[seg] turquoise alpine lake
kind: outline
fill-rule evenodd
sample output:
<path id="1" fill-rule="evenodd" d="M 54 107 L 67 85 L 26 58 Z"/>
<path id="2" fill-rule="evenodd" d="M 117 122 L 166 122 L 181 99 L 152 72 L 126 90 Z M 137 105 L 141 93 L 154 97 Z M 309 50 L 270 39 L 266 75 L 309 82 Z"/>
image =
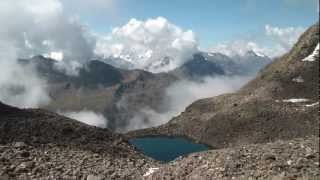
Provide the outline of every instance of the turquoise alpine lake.
<path id="1" fill-rule="evenodd" d="M 129 140 L 130 143 L 145 154 L 146 155 L 154 159 L 165 162 L 168 162 L 175 159 L 180 156 L 186 155 L 195 152 L 204 151 L 209 149 L 209 147 L 203 144 L 198 144 L 190 140 L 184 138 L 176 137 L 166 137 L 158 136 L 156 137 L 149 137 L 133 138 Z"/>

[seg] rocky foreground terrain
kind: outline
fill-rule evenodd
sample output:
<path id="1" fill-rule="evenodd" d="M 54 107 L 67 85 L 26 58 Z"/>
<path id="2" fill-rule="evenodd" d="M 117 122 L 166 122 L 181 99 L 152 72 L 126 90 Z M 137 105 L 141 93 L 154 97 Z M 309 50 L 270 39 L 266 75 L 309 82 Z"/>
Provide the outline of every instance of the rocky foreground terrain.
<path id="1" fill-rule="evenodd" d="M 191 179 L 195 180 L 206 179 L 220 179 L 224 180 L 235 179 L 251 180 L 256 179 L 272 179 L 276 180 L 283 179 L 291 180 L 296 179 L 320 179 L 319 164 L 319 138 L 313 137 L 309 137 L 307 138 L 300 138 L 287 141 L 282 141 L 280 140 L 272 143 L 260 144 L 254 144 L 244 145 L 233 148 L 214 150 L 192 154 L 186 157 L 177 159 L 169 164 L 154 170 L 155 172 L 146 178 L 148 179 Z"/>
<path id="2" fill-rule="evenodd" d="M 8 106 L 0 103 L 0 179 L 98 179 L 98 177 L 106 177 L 109 179 L 138 179 L 142 177 L 143 173 L 147 171 L 150 166 L 157 163 L 138 152 L 120 135 L 114 134 L 110 130 L 89 126 L 56 114 L 42 110 L 23 110 Z"/>

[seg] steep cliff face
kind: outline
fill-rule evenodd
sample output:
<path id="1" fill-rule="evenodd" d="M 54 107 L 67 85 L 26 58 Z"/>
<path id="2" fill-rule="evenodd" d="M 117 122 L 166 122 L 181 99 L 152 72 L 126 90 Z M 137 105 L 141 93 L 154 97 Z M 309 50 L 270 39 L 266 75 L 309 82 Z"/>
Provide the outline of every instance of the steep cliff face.
<path id="1" fill-rule="evenodd" d="M 319 134 L 318 128 L 319 126 L 318 111 L 319 107 L 318 91 L 319 73 L 319 58 L 317 54 L 312 61 L 303 60 L 313 53 L 319 41 L 319 23 L 308 29 L 301 37 L 290 52 L 279 58 L 262 70 L 257 77 L 236 93 L 223 95 L 211 98 L 199 100 L 190 105 L 183 113 L 171 120 L 168 124 L 155 128 L 133 132 L 128 135 L 136 136 L 150 134 L 161 134 L 186 136 L 198 141 L 208 144 L 215 148 L 221 148 L 251 143 L 261 143 L 268 142 L 280 139 L 289 139 L 293 138 Z"/>

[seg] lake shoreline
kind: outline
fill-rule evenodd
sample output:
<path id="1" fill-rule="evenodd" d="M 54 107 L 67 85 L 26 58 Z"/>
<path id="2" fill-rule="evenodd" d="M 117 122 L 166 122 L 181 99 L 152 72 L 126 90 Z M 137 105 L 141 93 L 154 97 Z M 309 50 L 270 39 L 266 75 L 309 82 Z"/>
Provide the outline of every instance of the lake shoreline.
<path id="1" fill-rule="evenodd" d="M 210 150 L 210 149 L 207 145 L 199 143 L 197 143 L 193 141 L 188 138 L 179 137 L 157 136 L 149 136 L 147 137 L 136 137 L 129 139 L 129 144 L 130 144 L 140 151 L 145 155 L 154 159 L 161 162 L 166 163 L 170 162 L 180 157 L 183 157 L 193 153 Z"/>

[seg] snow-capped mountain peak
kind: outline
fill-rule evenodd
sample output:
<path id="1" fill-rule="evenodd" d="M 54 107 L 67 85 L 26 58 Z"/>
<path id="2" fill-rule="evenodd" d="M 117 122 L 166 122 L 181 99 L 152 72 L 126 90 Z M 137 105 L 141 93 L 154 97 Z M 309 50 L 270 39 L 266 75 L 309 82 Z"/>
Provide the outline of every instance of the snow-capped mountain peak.
<path id="1" fill-rule="evenodd" d="M 267 57 L 267 56 L 260 52 L 254 51 L 255 50 L 251 50 L 247 51 L 244 55 L 244 56 L 253 57 Z"/>

